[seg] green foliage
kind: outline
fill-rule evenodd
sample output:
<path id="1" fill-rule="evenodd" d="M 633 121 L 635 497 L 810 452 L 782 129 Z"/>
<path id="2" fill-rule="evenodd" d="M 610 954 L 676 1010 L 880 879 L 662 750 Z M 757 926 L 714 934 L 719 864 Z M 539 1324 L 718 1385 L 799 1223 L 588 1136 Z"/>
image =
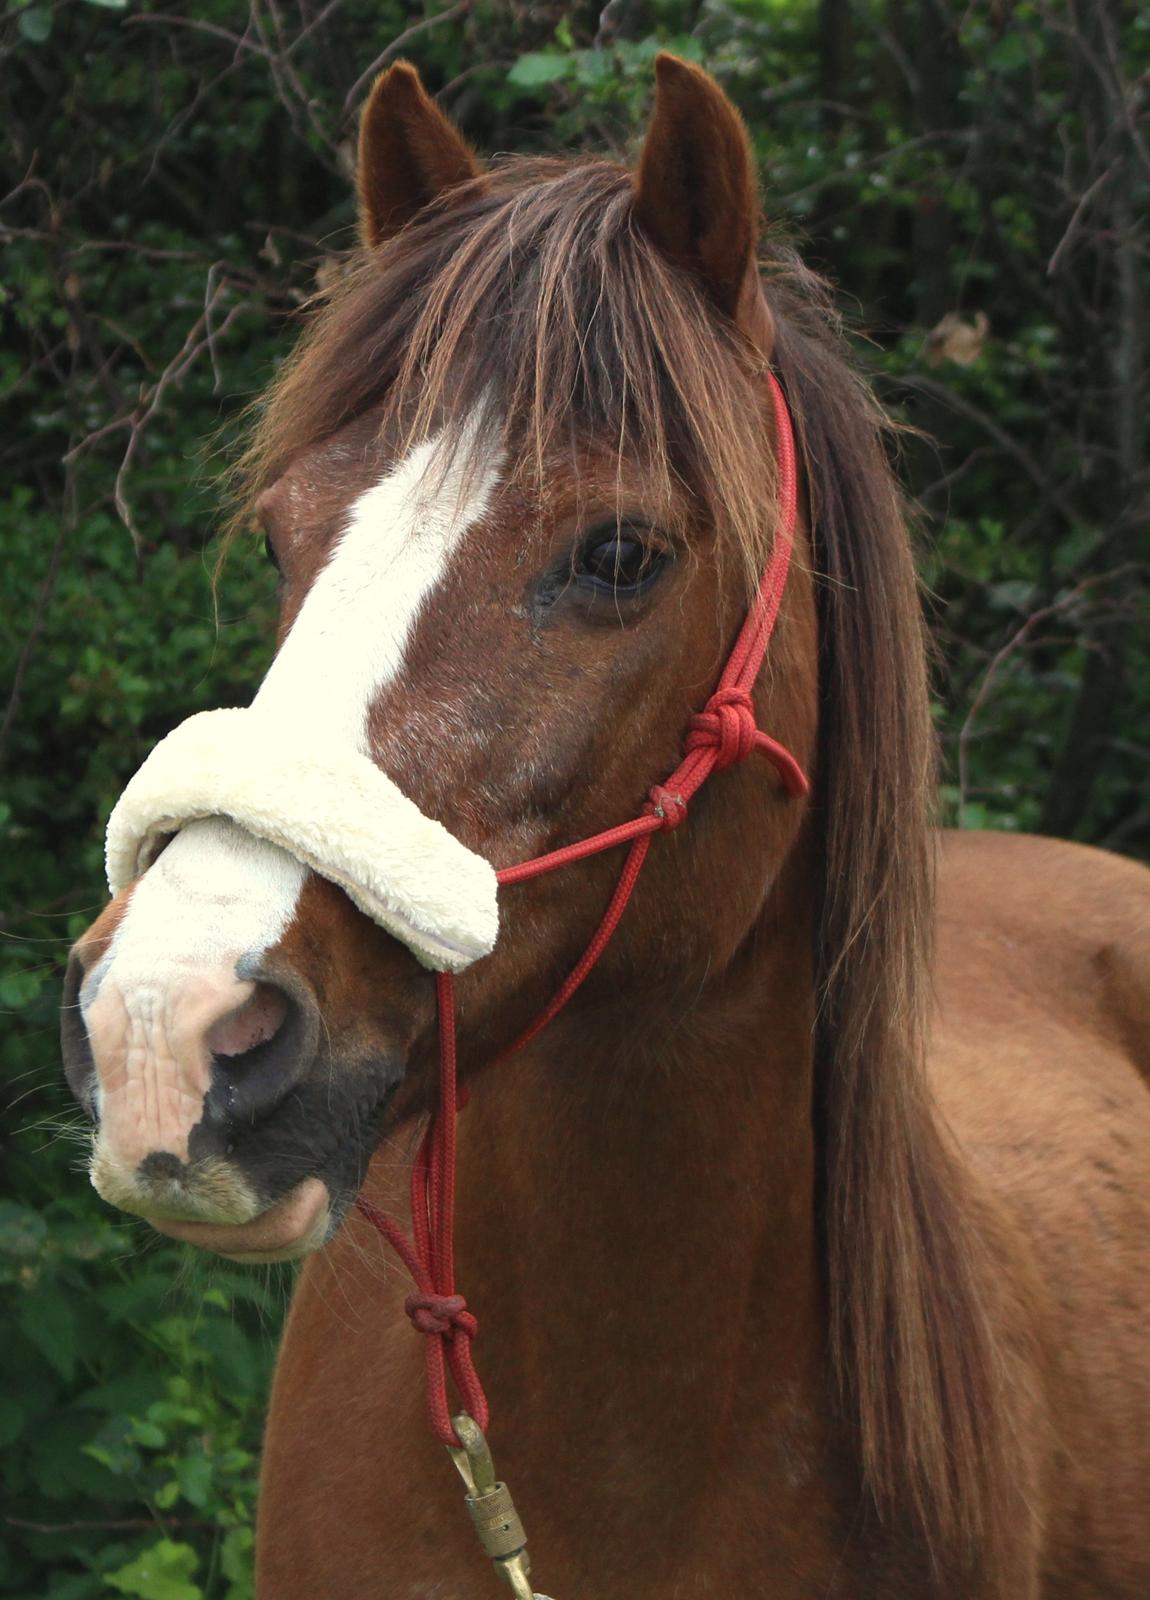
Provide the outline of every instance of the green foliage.
<path id="1" fill-rule="evenodd" d="M 270 377 L 301 305 L 351 236 L 349 88 L 396 37 L 480 149 L 632 149 L 649 100 L 654 53 L 669 47 L 715 70 L 744 112 L 761 164 L 770 221 L 804 229 L 806 255 L 831 273 L 872 333 L 859 355 L 908 433 L 901 464 L 915 498 L 939 657 L 936 714 L 945 766 L 942 813 L 963 826 L 1056 829 L 1139 853 L 1149 853 L 1150 670 L 1145 649 L 1147 178 L 1135 88 L 1150 64 L 1150 27 L 1142 11 L 1023 0 L 1005 8 L 861 0 L 670 0 L 520 7 L 479 0 L 466 11 L 377 0 L 272 10 L 216 0 L 175 11 L 160 0 L 10 4 L 0 21 L 7 154 L 0 219 L 6 257 L 0 300 L 5 605 L 0 616 L 5 701 L 0 724 L 0 1010 L 7 1103 L 0 1224 L 0 1337 L 7 1381 L 0 1396 L 0 1593 L 18 1600 L 244 1600 L 250 1593 L 255 1470 L 270 1363 L 287 1285 L 195 1258 L 99 1205 L 83 1178 L 83 1129 L 59 1080 L 55 1020 L 65 950 L 102 902 L 101 826 L 124 780 L 160 734 L 195 709 L 246 700 L 270 651 L 275 585 L 253 541 L 239 541 L 213 594 L 210 534 L 222 507 L 221 462 L 243 406 Z"/>
<path id="2" fill-rule="evenodd" d="M 199 1569 L 199 1557 L 191 1546 L 161 1539 L 117 1571 L 105 1575 L 105 1584 L 120 1593 L 138 1597 L 142 1600 L 199 1600 L 203 1590 L 192 1580 Z"/>
<path id="3" fill-rule="evenodd" d="M 162 1600 L 165 1595 L 249 1600 L 255 1453 L 284 1285 L 198 1262 L 174 1247 L 148 1248 L 146 1225 L 114 1217 L 98 1206 L 81 1179 L 38 1149 L 16 1159 L 23 1200 L 0 1201 L 0 1286 L 4 1287 L 6 1388 L 0 1404 L 3 1498 L 8 1525 L 0 1571 L 3 1594 L 99 1597 L 112 1591 Z"/>

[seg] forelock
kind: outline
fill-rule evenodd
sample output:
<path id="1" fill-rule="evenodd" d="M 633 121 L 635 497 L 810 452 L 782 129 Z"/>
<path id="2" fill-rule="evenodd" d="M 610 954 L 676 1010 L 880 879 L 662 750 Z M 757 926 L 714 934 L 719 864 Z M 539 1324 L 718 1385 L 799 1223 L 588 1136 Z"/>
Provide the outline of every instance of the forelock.
<path id="1" fill-rule="evenodd" d="M 616 162 L 512 159 L 439 201 L 383 247 L 355 254 L 261 405 L 236 477 L 244 506 L 296 457 L 372 407 L 382 407 L 381 422 L 409 447 L 454 416 L 479 411 L 498 420 L 523 472 L 541 490 L 553 452 L 592 443 L 636 463 L 665 502 L 686 489 L 747 566 L 749 578 L 761 569 L 773 535 L 774 480 L 765 434 L 762 359 L 682 272 L 668 264 L 635 224 L 633 176 Z"/>

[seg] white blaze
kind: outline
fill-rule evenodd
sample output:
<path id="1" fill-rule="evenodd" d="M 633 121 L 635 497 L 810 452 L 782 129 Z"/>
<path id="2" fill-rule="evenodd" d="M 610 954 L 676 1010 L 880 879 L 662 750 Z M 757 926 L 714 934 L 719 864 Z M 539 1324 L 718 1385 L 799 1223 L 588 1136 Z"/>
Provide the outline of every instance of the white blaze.
<path id="1" fill-rule="evenodd" d="M 470 427 L 453 452 L 440 435 L 417 448 L 392 472 L 358 498 L 351 509 L 345 531 L 320 574 L 255 699 L 253 709 L 287 717 L 305 742 L 309 722 L 329 737 L 345 738 L 366 754 L 366 717 L 376 695 L 401 669 L 412 630 L 426 597 L 439 584 L 464 533 L 484 515 L 497 476 L 494 464 L 467 477 L 473 448 Z"/>
<path id="2" fill-rule="evenodd" d="M 442 581 L 464 536 L 485 514 L 498 474 L 499 460 L 473 465 L 473 423 L 453 450 L 441 434 L 419 446 L 351 505 L 346 527 L 309 592 L 253 703 L 253 711 L 273 717 L 305 753 L 310 731 L 367 753 L 367 715 L 376 696 L 401 670 L 415 625 L 427 598 Z M 85 982 L 85 1003 L 107 976 L 130 1003 L 132 990 L 151 994 L 193 968 L 233 968 L 240 959 L 253 960 L 282 937 L 291 921 L 306 872 L 284 849 L 255 838 L 224 818 L 192 823 L 179 832 L 138 885 L 107 955 Z"/>

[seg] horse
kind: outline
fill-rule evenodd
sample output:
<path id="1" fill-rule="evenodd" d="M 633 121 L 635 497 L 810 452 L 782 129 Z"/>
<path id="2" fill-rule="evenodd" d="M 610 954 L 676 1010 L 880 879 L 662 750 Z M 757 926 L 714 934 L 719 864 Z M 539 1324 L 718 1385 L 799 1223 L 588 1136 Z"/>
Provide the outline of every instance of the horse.
<path id="1" fill-rule="evenodd" d="M 425 1403 L 424 1370 L 464 1384 L 446 1443 L 474 1446 L 479 1369 L 492 1449 L 518 1501 L 538 1579 L 562 1597 L 932 1597 L 936 1600 L 1133 1600 L 1150 1592 L 1150 1101 L 1150 882 L 1143 867 L 1085 847 L 1000 833 L 937 833 L 922 607 L 882 411 L 847 359 L 828 290 L 763 222 L 749 142 L 738 113 L 704 70 L 665 54 L 637 168 L 604 159 L 510 158 L 485 167 L 403 62 L 376 81 L 362 118 L 358 160 L 359 247 L 266 396 L 238 469 L 240 507 L 259 516 L 280 581 L 279 653 L 260 692 L 279 708 L 237 788 L 264 781 L 260 806 L 296 804 L 324 750 L 361 764 L 276 835 L 224 791 L 252 721 L 237 723 L 213 792 L 169 820 L 71 955 L 62 1025 L 68 1082 L 95 1119 L 92 1179 L 106 1198 L 171 1236 L 240 1261 L 305 1257 L 278 1359 L 262 1461 L 256 1580 L 263 1600 L 463 1597 L 485 1580 Z M 391 848 L 409 900 L 379 915 L 343 851 L 346 787 L 363 777 L 391 796 L 354 848 Z M 452 1273 L 412 1287 L 389 1251 L 414 1161 L 413 1226 L 454 1253 Z M 790 566 L 749 687 L 721 676 L 783 546 Z M 424 886 L 467 924 L 455 943 L 420 920 Z M 705 757 L 708 780 L 689 798 L 666 777 Z M 438 828 L 434 871 L 408 827 Z M 793 424 L 798 481 L 786 482 L 784 447 Z M 413 1153 L 429 1117 L 443 1134 Z M 644 872 L 619 869 L 640 842 Z"/>

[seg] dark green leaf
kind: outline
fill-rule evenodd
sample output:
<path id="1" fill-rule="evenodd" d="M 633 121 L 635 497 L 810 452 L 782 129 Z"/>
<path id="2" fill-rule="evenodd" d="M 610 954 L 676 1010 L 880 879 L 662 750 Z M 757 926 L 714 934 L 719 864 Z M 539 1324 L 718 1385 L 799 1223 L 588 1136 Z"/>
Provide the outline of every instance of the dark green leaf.
<path id="1" fill-rule="evenodd" d="M 49 9 L 39 6 L 32 6 L 20 12 L 18 23 L 19 30 L 23 37 L 33 43 L 42 43 L 48 39 L 52 30 L 52 15 Z"/>

